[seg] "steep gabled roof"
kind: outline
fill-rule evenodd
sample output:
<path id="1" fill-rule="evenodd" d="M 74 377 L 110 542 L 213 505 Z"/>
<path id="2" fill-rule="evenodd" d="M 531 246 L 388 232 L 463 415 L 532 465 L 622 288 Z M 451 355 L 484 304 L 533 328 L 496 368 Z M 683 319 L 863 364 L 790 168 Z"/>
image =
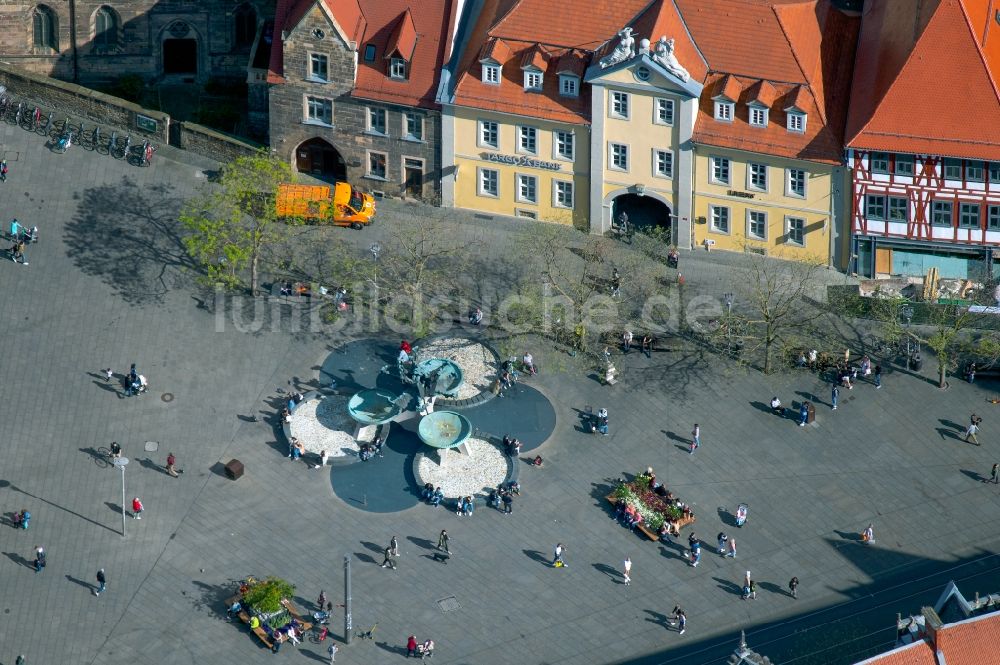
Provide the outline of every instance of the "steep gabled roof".
<path id="1" fill-rule="evenodd" d="M 766 81 L 757 81 L 748 88 L 746 92 L 746 102 L 749 104 L 754 103 L 763 107 L 770 108 L 777 96 L 777 92 L 774 87 Z"/>
<path id="2" fill-rule="evenodd" d="M 989 0 L 926 0 L 918 4 L 908 0 L 884 0 L 869 4 L 863 21 L 847 129 L 847 146 L 855 148 L 1000 160 L 1000 94 L 997 76 L 1000 65 L 1000 28 L 985 7 Z M 943 103 L 939 92 L 945 88 L 956 91 Z"/>
<path id="3" fill-rule="evenodd" d="M 402 13 L 387 41 L 385 57 L 389 58 L 397 54 L 406 61 L 411 62 L 417 39 L 417 34 L 409 7 Z"/>
<path id="4" fill-rule="evenodd" d="M 524 51 L 521 60 L 521 69 L 533 68 L 545 72 L 547 61 L 546 55 L 542 47 L 536 43 Z"/>

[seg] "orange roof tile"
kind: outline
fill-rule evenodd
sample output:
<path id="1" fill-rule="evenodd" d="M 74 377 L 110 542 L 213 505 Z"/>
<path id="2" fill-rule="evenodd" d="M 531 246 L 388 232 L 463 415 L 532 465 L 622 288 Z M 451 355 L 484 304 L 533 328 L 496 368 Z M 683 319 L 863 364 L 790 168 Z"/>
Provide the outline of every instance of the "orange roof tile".
<path id="1" fill-rule="evenodd" d="M 757 81 L 748 88 L 746 92 L 746 103 L 755 103 L 770 109 L 778 95 L 774 87 L 766 81 Z"/>
<path id="2" fill-rule="evenodd" d="M 480 54 L 479 61 L 482 62 L 487 60 L 491 60 L 501 64 L 507 61 L 511 56 L 511 49 L 503 40 L 495 39 L 490 39 L 484 46 Z"/>
<path id="3" fill-rule="evenodd" d="M 385 57 L 388 58 L 396 54 L 408 62 L 411 61 L 416 44 L 417 38 L 417 34 L 409 6 L 405 11 L 398 21 L 387 41 Z"/>
<path id="4" fill-rule="evenodd" d="M 921 640 L 908 645 L 900 647 L 876 657 L 862 661 L 855 665 L 938 665 L 933 649 L 927 641 Z"/>
<path id="5" fill-rule="evenodd" d="M 984 8 L 985 0 L 931 0 L 914 5 L 913 0 L 884 0 L 868 4 L 861 35 L 847 129 L 847 146 L 858 148 L 996 160 L 1000 160 L 1000 95 L 997 76 L 1000 72 L 1000 27 L 992 25 L 993 19 Z M 943 85 L 960 92 L 943 104 L 933 88 Z"/>
<path id="6" fill-rule="evenodd" d="M 724 98 L 730 101 L 735 102 L 739 100 L 742 90 L 742 86 L 735 76 L 727 74 L 717 80 L 714 93 L 711 99 Z"/>
<path id="7" fill-rule="evenodd" d="M 807 88 L 801 84 L 793 88 L 792 91 L 785 96 L 782 108 L 786 111 L 794 109 L 800 111 L 805 111 L 809 106 L 811 102 L 811 96 Z"/>
<path id="8" fill-rule="evenodd" d="M 523 52 L 521 63 L 521 69 L 534 68 L 544 72 L 546 68 L 547 61 L 545 52 L 539 44 L 534 44 Z"/>
<path id="9" fill-rule="evenodd" d="M 680 16 L 674 2 L 654 2 L 631 23 L 635 33 L 651 41 L 651 50 L 655 49 L 656 42 L 663 36 L 674 39 L 675 55 L 696 82 L 703 81 L 708 71 L 707 63 Z M 609 48 L 613 48 L 618 42 L 613 40 L 609 43 Z"/>
<path id="10" fill-rule="evenodd" d="M 988 661 L 995 661 L 1000 650 L 1000 614 L 994 613 L 946 625 L 937 632 L 936 647 L 944 654 L 947 665 L 980 665 Z"/>
<path id="11" fill-rule="evenodd" d="M 565 51 L 559 57 L 554 68 L 555 74 L 571 74 L 582 78 L 585 72 L 589 58 L 585 53 L 578 51 Z"/>

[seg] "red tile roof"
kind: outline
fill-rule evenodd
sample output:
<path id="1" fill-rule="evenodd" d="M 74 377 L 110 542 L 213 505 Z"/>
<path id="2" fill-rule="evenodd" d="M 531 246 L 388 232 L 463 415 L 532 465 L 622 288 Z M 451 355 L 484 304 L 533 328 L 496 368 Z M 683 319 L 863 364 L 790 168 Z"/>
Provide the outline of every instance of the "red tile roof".
<path id="1" fill-rule="evenodd" d="M 436 108 L 435 96 L 440 71 L 450 54 L 449 46 L 454 27 L 459 0 L 420 0 L 419 10 L 415 15 L 409 11 L 413 0 L 278 0 L 275 19 L 275 40 L 268 77 L 268 83 L 284 83 L 282 32 L 292 30 L 311 8 L 318 3 L 323 3 L 360 51 L 352 96 L 402 105 Z M 389 78 L 386 58 L 396 52 L 406 58 L 408 52 L 407 80 Z M 375 46 L 376 54 L 373 62 L 366 62 L 362 56 L 367 45 Z"/>
<path id="2" fill-rule="evenodd" d="M 933 648 L 924 639 L 912 644 L 898 648 L 876 657 L 861 662 L 855 665 L 938 665 Z"/>
<path id="3" fill-rule="evenodd" d="M 714 87 L 715 91 L 711 99 L 723 98 L 733 102 L 737 101 L 740 97 L 742 90 L 742 86 L 736 76 L 726 74 L 717 80 Z"/>
<path id="4" fill-rule="evenodd" d="M 772 106 L 777 96 L 777 92 L 774 87 L 769 82 L 761 80 L 756 82 L 747 89 L 746 99 L 748 103 L 752 102 L 768 108 Z"/>
<path id="5" fill-rule="evenodd" d="M 859 19 L 837 9 L 830 0 L 675 0 L 681 16 L 710 69 L 703 83 L 708 94 L 703 93 L 693 136 L 695 143 L 739 149 L 832 164 L 841 164 L 846 112 Z M 755 90 L 760 81 L 773 89 L 776 106 L 771 107 L 767 128 L 749 126 L 749 111 L 745 105 L 754 96 L 765 101 Z M 724 90 L 725 95 L 737 102 L 733 122 L 715 121 L 712 97 Z M 806 132 L 787 131 L 785 110 L 793 105 L 807 115 Z M 735 98 L 733 81 L 737 81 L 742 92 Z"/>
<path id="6" fill-rule="evenodd" d="M 386 44 L 385 55 L 384 57 L 387 58 L 398 55 L 409 63 L 412 59 L 417 39 L 417 35 L 409 6 L 398 20 Z"/>
<path id="7" fill-rule="evenodd" d="M 1000 29 L 989 12 L 990 0 L 927 0 L 919 4 L 908 0 L 884 0 L 868 4 L 861 33 L 847 131 L 847 146 L 857 148 L 996 160 L 1000 160 L 1000 94 L 997 81 L 1000 74 Z M 992 11 L 1000 9 L 994 1 Z"/>
<path id="8" fill-rule="evenodd" d="M 539 44 L 535 44 L 524 51 L 521 60 L 521 69 L 532 67 L 543 72 L 546 70 L 546 66 L 547 60 L 545 51 Z"/>
<path id="9" fill-rule="evenodd" d="M 995 612 L 939 627 L 933 642 L 929 637 L 915 643 L 863 661 L 856 665 L 939 665 L 943 663 L 950 665 L 985 665 L 997 662 L 997 655 L 1000 651 L 1000 613 Z M 943 655 L 939 663 L 935 656 L 935 650 Z"/>

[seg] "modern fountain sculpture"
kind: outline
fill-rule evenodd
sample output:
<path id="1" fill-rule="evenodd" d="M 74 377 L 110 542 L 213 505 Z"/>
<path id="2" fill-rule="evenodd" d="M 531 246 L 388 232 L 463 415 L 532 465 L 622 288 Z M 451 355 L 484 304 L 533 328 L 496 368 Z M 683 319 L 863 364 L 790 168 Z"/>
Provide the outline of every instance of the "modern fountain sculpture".
<path id="1" fill-rule="evenodd" d="M 348 403 L 348 412 L 352 418 L 363 425 L 382 425 L 396 418 L 404 409 L 405 401 L 392 393 L 384 390 L 376 389 L 365 389 L 352 396 Z"/>
<path id="2" fill-rule="evenodd" d="M 456 449 L 465 454 L 470 454 L 465 444 L 472 432 L 472 426 L 469 420 L 459 413 L 447 411 L 437 411 L 428 414 L 421 419 L 418 428 L 418 436 L 426 444 L 439 450 Z"/>

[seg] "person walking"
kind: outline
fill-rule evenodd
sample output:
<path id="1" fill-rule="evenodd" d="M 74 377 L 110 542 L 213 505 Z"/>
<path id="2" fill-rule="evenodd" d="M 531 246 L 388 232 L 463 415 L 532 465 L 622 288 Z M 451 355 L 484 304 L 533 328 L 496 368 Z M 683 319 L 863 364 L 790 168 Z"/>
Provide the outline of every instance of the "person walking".
<path id="1" fill-rule="evenodd" d="M 173 452 L 169 452 L 166 461 L 166 473 L 171 476 L 175 478 L 179 478 L 179 474 L 184 472 L 176 470 L 176 458 Z"/>
<path id="2" fill-rule="evenodd" d="M 106 576 L 103 567 L 97 571 L 96 578 L 98 585 L 94 593 L 95 596 L 99 596 L 103 592 L 106 590 Z"/>
<path id="3" fill-rule="evenodd" d="M 882 369 L 880 365 L 876 364 L 874 371 L 874 380 L 876 389 L 881 389 L 881 381 Z"/>
<path id="4" fill-rule="evenodd" d="M 725 556 L 728 540 L 728 536 L 724 532 L 720 532 L 717 537 L 718 545 L 718 552 L 720 556 Z"/>
<path id="5" fill-rule="evenodd" d="M 447 531 L 443 528 L 440 533 L 437 545 L 437 549 L 445 552 L 450 554 L 449 545 L 449 537 Z"/>
<path id="6" fill-rule="evenodd" d="M 46 565 L 46 552 L 42 546 L 35 546 L 35 558 L 34 565 L 36 573 L 40 572 Z"/>
<path id="7" fill-rule="evenodd" d="M 328 601 L 326 593 L 325 595 L 325 590 L 321 590 L 321 592 L 318 598 L 317 603 L 319 611 L 324 611 Z"/>
<path id="8" fill-rule="evenodd" d="M 789 582 L 788 586 L 790 594 L 793 599 L 797 599 L 797 588 L 799 584 L 799 581 L 797 577 L 793 576 Z"/>
<path id="9" fill-rule="evenodd" d="M 335 663 L 335 656 L 338 650 L 338 648 L 335 643 L 331 643 L 328 648 L 327 652 L 330 657 L 330 662 L 331 664 Z"/>
<path id="10" fill-rule="evenodd" d="M 105 376 L 105 382 L 110 383 L 114 375 L 113 370 L 111 367 L 102 370 Z"/>
<path id="11" fill-rule="evenodd" d="M 808 406 L 806 402 L 802 402 L 800 406 L 799 413 L 799 426 L 804 427 L 808 419 Z"/>
<path id="12" fill-rule="evenodd" d="M 389 547 L 394 557 L 398 557 L 400 556 L 398 548 L 398 541 L 396 536 L 392 536 Z"/>
<path id="13" fill-rule="evenodd" d="M 396 565 L 392 558 L 392 552 L 391 547 L 386 547 L 384 551 L 384 559 L 381 565 L 382 568 L 390 567 L 394 570 L 396 570 Z"/>
<path id="14" fill-rule="evenodd" d="M 623 344 L 623 349 L 624 353 L 629 353 L 633 339 L 633 334 L 629 329 L 625 329 L 622 336 Z"/>
<path id="15" fill-rule="evenodd" d="M 726 557 L 736 558 L 736 541 L 734 536 L 729 539 L 729 551 Z"/>
<path id="16" fill-rule="evenodd" d="M 415 635 L 410 635 L 407 640 L 407 658 L 411 657 L 416 656 L 417 650 L 417 640 Z"/>
<path id="17" fill-rule="evenodd" d="M 701 556 L 701 545 L 700 541 L 695 541 L 692 546 L 690 558 L 690 563 L 691 567 L 696 567 L 699 565 Z"/>
<path id="18" fill-rule="evenodd" d="M 981 445 L 978 441 L 977 436 L 976 436 L 980 429 L 978 423 L 972 422 L 968 427 L 965 434 L 965 441 L 970 442 L 971 437 L 971 442 L 978 446 Z"/>
<path id="19" fill-rule="evenodd" d="M 675 606 L 673 613 L 677 628 L 678 628 L 678 635 L 683 635 L 686 629 L 686 613 L 679 606 Z"/>
<path id="20" fill-rule="evenodd" d="M 982 482 L 991 482 L 998 485 L 998 476 L 1000 476 L 1000 464 L 994 463 L 991 469 L 991 476 L 989 481 L 985 480 Z"/>
<path id="21" fill-rule="evenodd" d="M 513 502 L 512 493 L 508 491 L 503 493 L 501 497 L 504 507 L 503 514 L 508 515 L 512 514 L 512 504 Z"/>
<path id="22" fill-rule="evenodd" d="M 613 298 L 620 297 L 621 279 L 617 269 L 614 268 L 611 281 L 611 294 Z"/>
<path id="23" fill-rule="evenodd" d="M 645 354 L 647 358 L 651 358 L 651 354 L 653 342 L 652 336 L 647 333 L 643 337 L 641 341 L 641 349 Z"/>
<path id="24" fill-rule="evenodd" d="M 631 572 L 632 564 L 630 557 L 626 556 L 626 557 L 623 563 L 624 571 L 624 585 L 629 586 L 631 581 L 630 572 Z"/>
<path id="25" fill-rule="evenodd" d="M 554 550 L 554 556 L 552 564 L 553 567 L 567 567 L 562 557 L 565 549 L 561 543 L 557 543 Z"/>
<path id="26" fill-rule="evenodd" d="M 862 533 L 862 541 L 871 544 L 874 540 L 873 527 L 873 523 L 870 523 L 866 529 Z"/>
<path id="27" fill-rule="evenodd" d="M 141 513 L 144 512 L 144 506 L 139 497 L 134 497 L 132 501 L 132 515 L 133 519 L 141 519 Z"/>
<path id="28" fill-rule="evenodd" d="M 693 454 L 694 450 L 700 447 L 700 425 L 696 422 L 692 431 L 692 440 L 690 446 L 689 454 Z"/>
<path id="29" fill-rule="evenodd" d="M 0 161 L 0 182 L 5 182 L 7 178 L 8 171 L 9 171 L 6 159 Z"/>
<path id="30" fill-rule="evenodd" d="M 837 410 L 838 406 L 839 391 L 839 387 L 835 384 L 833 384 L 831 392 L 831 396 L 832 410 Z"/>

